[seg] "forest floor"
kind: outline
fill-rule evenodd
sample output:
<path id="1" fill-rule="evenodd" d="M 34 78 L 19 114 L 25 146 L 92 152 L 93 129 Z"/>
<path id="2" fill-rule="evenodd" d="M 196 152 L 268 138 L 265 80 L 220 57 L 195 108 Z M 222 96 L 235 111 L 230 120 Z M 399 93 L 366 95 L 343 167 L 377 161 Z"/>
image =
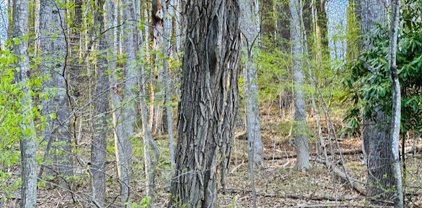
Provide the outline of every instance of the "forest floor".
<path id="1" fill-rule="evenodd" d="M 265 116 L 261 117 L 265 158 L 264 167 L 258 170 L 255 176 L 256 181 L 257 207 L 281 207 L 372 207 L 363 195 L 351 187 L 348 181 L 344 180 L 317 160 L 323 157 L 317 156 L 315 140 L 311 138 L 311 168 L 306 172 L 300 172 L 295 169 L 296 158 L 295 149 L 290 141 L 290 133 L 280 134 L 280 126 L 283 122 L 280 118 L 269 117 Z M 247 140 L 234 140 L 234 151 L 230 173 L 226 187 L 226 194 L 220 193 L 219 198 L 219 207 L 252 207 L 251 183 L 249 179 L 247 156 Z M 339 141 L 327 141 L 327 151 L 338 153 L 330 159 L 343 162 L 336 164 L 342 170 L 347 172 L 348 176 L 356 180 L 361 187 L 365 187 L 367 166 L 363 163 L 362 144 L 360 138 L 344 138 Z M 405 179 L 406 207 L 422 207 L 422 152 L 411 152 L 406 155 L 406 175 Z M 407 149 L 422 145 L 421 141 L 412 140 L 406 143 Z M 339 126 L 341 121 L 333 121 Z M 343 153 L 342 160 L 339 152 Z"/>
<path id="2" fill-rule="evenodd" d="M 290 141 L 290 134 L 288 122 L 283 121 L 283 116 L 276 117 L 272 116 L 266 116 L 264 112 L 261 118 L 265 161 L 264 166 L 257 170 L 255 175 L 257 198 L 257 206 L 273 208 L 278 207 L 371 207 L 363 195 L 352 188 L 347 181 L 340 178 L 317 159 L 315 139 L 311 138 L 311 168 L 306 172 L 300 172 L 295 169 L 295 150 Z M 247 141 L 243 139 L 235 139 L 233 145 L 233 151 L 225 193 L 220 188 L 218 199 L 218 207 L 252 207 L 251 183 L 249 179 L 248 170 Z M 89 185 L 89 175 L 87 166 L 80 166 L 77 171 L 78 176 L 73 178 L 72 187 L 64 184 L 59 188 L 46 185 L 40 187 L 38 194 L 38 207 L 46 208 L 61 207 L 89 207 L 90 190 Z M 362 160 L 361 141 L 357 138 L 343 138 L 342 140 L 329 142 L 326 149 L 330 152 L 345 153 L 342 160 L 338 153 L 331 160 L 344 161 L 336 165 L 342 170 L 346 170 L 348 176 L 357 180 L 359 185 L 364 187 L 366 179 L 366 167 Z M 405 184 L 407 196 L 406 201 L 407 207 L 422 207 L 422 151 L 407 154 Z M 165 136 L 160 136 L 157 141 L 161 151 L 161 158 L 157 168 L 157 196 L 153 207 L 166 207 L 169 197 L 168 188 L 169 170 L 167 141 Z M 133 208 L 143 207 L 142 202 L 145 198 L 145 177 L 143 171 L 143 156 L 141 139 L 134 140 L 134 161 L 133 170 L 134 174 L 131 186 Z M 113 148 L 109 148 L 109 155 L 110 160 L 107 164 L 107 199 L 108 207 L 118 207 L 119 184 L 116 173 L 116 165 L 113 154 Z M 18 200 L 9 200 L 4 207 L 17 207 Z M 89 162 L 88 150 L 86 154 L 81 153 L 80 158 Z M 422 145 L 422 140 L 417 143 L 408 142 L 407 147 Z M 238 129 L 237 134 L 241 133 L 242 129 Z"/>

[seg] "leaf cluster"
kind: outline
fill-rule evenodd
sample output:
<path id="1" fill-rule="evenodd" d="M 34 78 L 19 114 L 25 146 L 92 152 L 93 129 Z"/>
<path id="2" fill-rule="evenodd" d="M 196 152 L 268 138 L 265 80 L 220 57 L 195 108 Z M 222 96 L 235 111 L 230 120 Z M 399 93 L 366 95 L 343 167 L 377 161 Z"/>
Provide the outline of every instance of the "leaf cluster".
<path id="1" fill-rule="evenodd" d="M 360 122 L 363 117 L 371 118 L 374 110 L 379 104 L 387 114 L 391 116 L 392 104 L 391 76 L 388 62 L 389 36 L 388 28 L 379 26 L 376 35 L 370 39 L 372 48 L 361 52 L 357 60 L 352 61 L 348 64 L 352 73 L 343 80 L 344 86 L 349 91 L 346 100 L 353 102 L 353 105 L 346 116 L 345 121 L 350 131 L 358 132 L 360 127 Z M 403 133 L 409 130 L 416 130 L 422 133 L 422 23 L 420 19 L 413 18 L 415 14 L 421 14 L 421 7 L 412 7 L 413 4 L 421 4 L 421 0 L 408 0 L 406 5 L 402 9 L 403 14 L 400 23 L 400 28 L 399 41 L 397 55 L 397 62 L 402 98 L 401 102 L 402 108 L 402 124 L 401 129 Z"/>

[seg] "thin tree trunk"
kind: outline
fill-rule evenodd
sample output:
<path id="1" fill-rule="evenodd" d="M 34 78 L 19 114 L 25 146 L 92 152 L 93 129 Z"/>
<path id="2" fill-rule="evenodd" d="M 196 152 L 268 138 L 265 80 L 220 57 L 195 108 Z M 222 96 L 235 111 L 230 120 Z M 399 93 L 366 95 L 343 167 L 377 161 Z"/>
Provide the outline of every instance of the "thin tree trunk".
<path id="1" fill-rule="evenodd" d="M 321 29 L 319 25 L 318 10 L 316 6 L 317 0 L 313 0 L 311 4 L 312 6 L 312 17 L 314 33 L 314 44 L 316 48 L 315 55 L 315 60 L 321 60 L 323 59 L 322 54 L 322 49 L 323 45 L 322 44 Z M 324 157 L 326 161 L 324 162 L 328 163 L 328 158 L 324 140 L 322 136 L 321 117 L 319 112 L 319 108 L 317 105 L 315 98 L 315 93 L 311 92 L 311 98 L 312 106 L 314 109 L 315 113 L 315 117 L 317 128 L 318 133 L 319 145 L 317 146 L 317 150 L 321 150 Z M 316 75 L 317 70 L 321 70 L 321 65 L 319 61 L 313 74 L 310 66 L 308 69 L 309 77 L 311 84 L 312 85 L 316 88 L 318 87 L 318 83 Z"/>
<path id="2" fill-rule="evenodd" d="M 309 168 L 309 139 L 307 133 L 306 115 L 305 106 L 304 94 L 303 89 L 303 66 L 304 48 L 302 34 L 303 36 L 303 29 L 301 25 L 301 11 L 300 3 L 295 0 L 291 0 L 289 5 L 291 14 L 291 20 L 290 24 L 292 47 L 292 61 L 294 88 L 294 94 L 295 108 L 294 121 L 293 140 L 296 147 L 297 155 L 298 155 L 297 162 L 297 169 L 304 171 Z"/>
<path id="3" fill-rule="evenodd" d="M 107 148 L 106 140 L 108 129 L 108 117 L 107 112 L 109 109 L 109 76 L 107 73 L 108 67 L 108 63 L 106 59 L 106 54 L 108 46 L 107 37 L 109 36 L 101 35 L 98 45 L 97 67 L 98 69 L 96 73 L 98 77 L 96 85 L 96 94 L 98 97 L 94 102 L 95 109 L 94 110 L 93 121 L 94 131 L 91 146 L 91 177 L 92 199 L 97 206 L 103 207 L 105 204 L 105 192 L 106 188 L 105 184 L 106 168 L 106 158 Z M 95 22 L 98 27 L 98 32 L 105 30 L 104 18 L 105 14 L 104 12 L 97 12 L 95 15 Z M 96 7 L 100 10 L 104 9 L 105 0 L 98 0 Z"/>
<path id="4" fill-rule="evenodd" d="M 174 173 L 175 167 L 174 139 L 173 134 L 173 115 L 171 99 L 172 93 L 171 94 L 172 84 L 171 79 L 168 68 L 168 59 L 170 56 L 169 51 L 170 35 L 172 23 L 170 15 L 174 14 L 174 10 L 171 4 L 168 8 L 166 2 L 167 1 L 163 1 L 163 25 L 164 23 L 163 30 L 163 41 L 162 45 L 163 61 L 163 76 L 165 84 L 165 92 L 164 103 L 166 111 L 166 116 L 168 140 L 170 155 L 171 171 L 171 175 L 175 174 Z"/>
<path id="5" fill-rule="evenodd" d="M 36 144 L 36 135 L 33 117 L 31 89 L 29 85 L 29 79 L 28 75 L 30 70 L 29 59 L 27 52 L 28 48 L 28 40 L 22 37 L 28 34 L 28 1 L 24 0 L 15 0 L 13 3 L 13 23 L 12 36 L 14 38 L 19 38 L 20 40 L 15 46 L 13 51 L 17 58 L 16 67 L 19 71 L 15 75 L 16 84 L 18 83 L 23 94 L 19 102 L 22 106 L 21 114 L 25 116 L 20 125 L 23 130 L 23 137 L 20 142 L 21 160 L 21 175 L 22 179 L 21 192 L 21 207 L 28 208 L 32 208 L 36 206 L 37 190 L 37 163 L 35 159 L 37 147 Z"/>
<path id="6" fill-rule="evenodd" d="M 119 9 L 120 4 L 116 4 L 114 0 L 107 0 L 106 10 L 107 12 L 107 28 L 113 28 L 108 39 L 111 50 L 109 50 L 109 55 L 112 57 L 108 64 L 110 69 L 115 69 L 110 75 L 110 83 L 111 89 L 110 93 L 111 97 L 111 101 L 113 112 L 113 117 L 112 121 L 113 125 L 113 129 L 116 152 L 115 151 L 118 167 L 118 172 L 120 187 L 120 193 L 122 202 L 125 202 L 126 200 L 129 187 L 129 181 L 124 178 L 125 175 L 124 156 L 122 153 L 122 146 L 121 140 L 125 137 L 123 128 L 122 123 L 124 118 L 122 117 L 123 89 L 123 83 L 121 79 L 119 79 L 119 73 L 117 70 L 117 55 L 119 52 L 119 36 L 118 25 L 121 23 L 118 21 Z"/>
<path id="7" fill-rule="evenodd" d="M 157 146 L 155 144 L 151 134 L 151 131 L 148 125 L 148 109 L 145 101 L 146 93 L 145 87 L 146 79 L 144 66 L 141 66 L 141 77 L 140 81 L 141 83 L 140 88 L 141 86 L 140 93 L 140 106 L 142 122 L 142 127 L 144 147 L 145 170 L 146 180 L 146 194 L 150 197 L 149 206 L 153 206 L 155 199 L 155 174 L 156 170 L 155 169 L 159 158 L 159 154 Z M 154 158 L 151 158 L 151 147 L 154 154 Z"/>
<path id="8" fill-rule="evenodd" d="M 47 172 L 55 176 L 64 175 L 73 175 L 73 167 L 71 153 L 71 145 L 70 124 L 69 120 L 70 114 L 69 100 L 66 77 L 68 51 L 67 50 L 67 43 L 64 23 L 65 13 L 63 9 L 53 1 L 49 0 L 40 0 L 39 46 L 40 54 L 42 61 L 40 65 L 42 73 L 45 78 L 43 82 L 43 91 L 48 94 L 48 98 L 43 101 L 43 114 L 47 119 L 47 124 L 43 131 L 43 137 L 48 141 L 52 140 L 52 147 L 49 152 L 46 152 L 47 158 L 51 159 L 52 164 L 47 164 L 48 167 Z"/>
<path id="9" fill-rule="evenodd" d="M 183 67 L 182 95 L 179 106 L 177 152 L 176 157 L 176 173 L 172 182 L 170 204 L 176 207 L 186 206 L 191 207 L 216 207 L 217 195 L 216 187 L 217 155 L 220 149 L 223 158 L 230 156 L 230 152 L 235 114 L 237 105 L 237 86 L 238 70 L 237 66 L 239 54 L 239 9 L 238 2 L 231 0 L 219 0 L 213 1 L 195 0 L 187 2 L 186 9 L 188 31 L 186 40 Z"/>
<path id="10" fill-rule="evenodd" d="M 162 103 L 164 95 L 163 78 L 163 69 L 161 65 L 161 58 L 158 54 L 154 53 L 152 55 L 153 62 L 152 67 L 153 80 L 151 92 L 151 109 L 150 113 L 151 127 L 151 131 L 156 134 L 161 134 L 163 129 L 163 112 Z M 152 50 L 157 52 L 161 50 L 163 46 L 162 45 L 164 41 L 163 36 L 163 19 L 164 17 L 163 12 L 163 8 L 164 0 L 153 0 L 152 3 L 151 17 L 152 29 Z"/>
<path id="11" fill-rule="evenodd" d="M 145 65 L 141 64 L 140 67 L 140 84 L 139 99 L 140 111 L 142 122 L 142 130 L 144 146 L 145 173 L 146 177 L 146 193 L 150 198 L 148 206 L 153 208 L 156 196 L 155 183 L 156 167 L 158 163 L 159 157 L 159 150 L 152 136 L 151 129 L 149 125 L 148 114 L 148 107 L 146 103 L 146 94 L 147 78 L 145 70 Z M 141 55 L 140 59 L 146 59 L 147 56 L 148 42 L 146 41 L 144 47 L 138 47 L 138 49 Z M 143 36 L 142 31 L 136 31 L 140 46 L 144 45 L 143 44 Z M 146 26 L 145 28 L 146 38 L 144 39 L 148 41 L 148 31 Z M 136 12 L 138 16 L 142 10 L 140 8 Z M 145 8 L 146 12 L 149 8 Z"/>
<path id="12" fill-rule="evenodd" d="M 249 157 L 248 161 L 249 165 L 249 174 L 251 183 L 253 202 L 253 207 L 257 207 L 256 200 L 255 167 L 263 166 L 263 145 L 261 139 L 261 134 L 259 118 L 259 110 L 258 87 L 257 82 L 258 82 L 254 59 L 253 55 L 254 51 L 254 46 L 257 41 L 260 30 L 259 5 L 259 1 L 240 1 L 241 21 L 240 27 L 242 33 L 245 38 L 245 45 L 247 56 L 245 75 L 246 110 L 246 129 L 249 146 Z M 222 181 L 223 189 L 225 188 L 224 179 L 225 174 L 222 174 Z"/>
<path id="13" fill-rule="evenodd" d="M 69 68 L 70 80 L 69 84 L 71 89 L 70 90 L 73 97 L 73 107 L 78 106 L 78 98 L 80 95 L 79 82 L 80 82 L 79 78 L 81 71 L 82 65 L 80 62 L 80 57 L 81 42 L 80 44 L 82 29 L 82 4 L 83 4 L 82 0 L 74 0 L 74 7 L 73 16 L 74 18 L 70 27 L 70 38 L 69 36 L 70 44 L 70 53 L 71 59 Z"/>
<path id="14" fill-rule="evenodd" d="M 254 46 L 258 38 L 260 30 L 259 5 L 259 1 L 253 0 L 255 1 L 241 1 L 240 4 L 242 18 L 241 25 L 241 30 L 246 40 L 247 61 L 246 66 L 245 82 L 246 104 L 247 135 L 250 150 L 250 153 L 253 148 L 254 154 L 250 156 L 255 166 L 261 166 L 263 162 L 263 145 L 261 139 L 261 133 L 259 119 L 259 110 L 258 89 L 257 82 L 258 82 L 254 59 L 253 55 L 254 51 Z"/>
<path id="15" fill-rule="evenodd" d="M 82 99 L 81 98 L 81 84 L 80 75 L 82 71 L 84 61 L 80 58 L 82 46 L 81 41 L 82 33 L 83 17 L 82 19 L 83 12 L 82 10 L 83 0 L 73 0 L 74 4 L 73 11 L 69 9 L 70 16 L 74 18 L 72 18 L 72 24 L 69 25 L 70 29 L 69 36 L 69 55 L 70 57 L 69 62 L 69 67 L 68 78 L 69 82 L 68 84 L 71 100 L 69 101 L 70 109 L 72 113 L 72 119 L 70 122 L 71 130 L 73 138 L 71 138 L 75 141 L 75 145 L 78 145 L 80 136 L 81 138 L 81 132 L 78 133 L 77 127 L 82 125 L 82 121 L 78 118 L 80 118 L 80 114 L 75 110 L 79 109 L 79 103 Z"/>
<path id="16" fill-rule="evenodd" d="M 135 14 L 135 4 L 134 0 L 122 0 L 123 22 L 124 20 L 122 35 L 122 52 L 127 57 L 123 67 L 125 76 L 123 94 L 124 100 L 123 102 L 120 121 L 122 126 L 122 136 L 116 139 L 116 155 L 118 163 L 118 171 L 120 182 L 121 180 L 120 191 L 121 199 L 122 203 L 129 203 L 130 199 L 130 180 L 132 161 L 131 163 L 132 151 L 132 145 L 130 139 L 134 134 L 134 127 L 136 120 L 136 112 L 135 107 L 138 81 L 139 77 L 139 72 L 136 66 L 136 47 L 137 45 L 135 40 L 137 23 L 132 20 L 136 19 Z"/>
<path id="17" fill-rule="evenodd" d="M 391 72 L 393 97 L 392 101 L 393 105 L 392 113 L 393 113 L 391 125 L 391 136 L 392 150 L 393 158 L 392 163 L 395 181 L 395 194 L 394 203 L 396 208 L 401 208 L 404 206 L 401 168 L 399 154 L 400 129 L 401 113 L 401 93 L 396 61 L 397 53 L 397 44 L 399 24 L 400 8 L 400 0 L 392 0 L 392 13 L 390 29 L 390 36 L 389 59 L 390 70 Z"/>

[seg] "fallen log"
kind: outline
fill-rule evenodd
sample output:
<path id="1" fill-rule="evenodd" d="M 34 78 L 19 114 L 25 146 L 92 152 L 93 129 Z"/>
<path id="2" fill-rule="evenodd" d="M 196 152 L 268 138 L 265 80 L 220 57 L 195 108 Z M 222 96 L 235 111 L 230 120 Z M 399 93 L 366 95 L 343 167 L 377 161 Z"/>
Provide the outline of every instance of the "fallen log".
<path id="1" fill-rule="evenodd" d="M 333 154 L 337 155 L 341 155 L 340 154 L 344 155 L 348 155 L 361 154 L 362 152 L 362 150 L 360 149 L 353 149 L 351 150 L 345 150 L 337 151 Z M 295 155 L 285 155 L 271 156 L 265 156 L 264 159 L 267 160 L 276 160 L 292 158 L 296 158 L 297 156 L 297 154 L 293 154 Z M 315 153 L 313 153 L 309 156 L 317 156 L 317 154 Z M 332 155 L 332 153 L 331 152 L 327 152 L 327 155 Z"/>
<path id="2" fill-rule="evenodd" d="M 334 152 L 335 155 L 341 155 L 339 154 L 346 155 L 350 155 L 361 154 L 363 153 L 361 149 L 352 149 L 350 150 L 342 150 Z M 297 154 L 289 155 L 287 154 L 285 155 L 270 156 L 266 156 L 265 155 L 264 160 L 279 160 L 283 159 L 296 158 L 297 156 Z M 409 147 L 405 149 L 405 154 L 414 154 L 420 152 L 422 152 L 422 144 L 413 147 Z M 316 152 L 309 155 L 312 156 L 317 156 Z M 331 152 L 327 152 L 327 155 L 332 155 L 332 153 Z"/>
<path id="3" fill-rule="evenodd" d="M 309 195 L 307 196 L 303 195 L 289 194 L 269 193 L 264 193 L 256 192 L 257 196 L 273 198 L 286 198 L 311 201 L 309 200 L 316 201 L 348 201 L 353 200 L 359 198 L 357 197 L 341 197 L 323 196 Z M 230 194 L 249 194 L 253 192 L 251 190 L 237 189 L 225 189 L 225 191 L 221 190 L 219 191 L 224 193 L 225 194 L 229 193 Z"/>
<path id="4" fill-rule="evenodd" d="M 366 190 L 364 186 L 357 180 L 351 177 L 345 172 L 332 163 L 328 161 L 323 161 L 319 159 L 316 159 L 317 162 L 324 164 L 331 170 L 339 177 L 345 181 L 348 182 L 351 187 L 362 196 L 366 196 Z"/>

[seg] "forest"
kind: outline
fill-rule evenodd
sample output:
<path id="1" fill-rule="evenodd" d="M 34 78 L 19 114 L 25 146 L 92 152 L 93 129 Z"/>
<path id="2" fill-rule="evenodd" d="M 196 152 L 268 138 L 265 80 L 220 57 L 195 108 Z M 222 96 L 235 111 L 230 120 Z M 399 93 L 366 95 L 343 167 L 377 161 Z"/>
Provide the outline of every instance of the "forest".
<path id="1" fill-rule="evenodd" d="M 256 207 L 422 207 L 422 0 L 0 0 L 0 208 L 107 207 L 143 208 L 162 207 L 177 208 Z"/>

